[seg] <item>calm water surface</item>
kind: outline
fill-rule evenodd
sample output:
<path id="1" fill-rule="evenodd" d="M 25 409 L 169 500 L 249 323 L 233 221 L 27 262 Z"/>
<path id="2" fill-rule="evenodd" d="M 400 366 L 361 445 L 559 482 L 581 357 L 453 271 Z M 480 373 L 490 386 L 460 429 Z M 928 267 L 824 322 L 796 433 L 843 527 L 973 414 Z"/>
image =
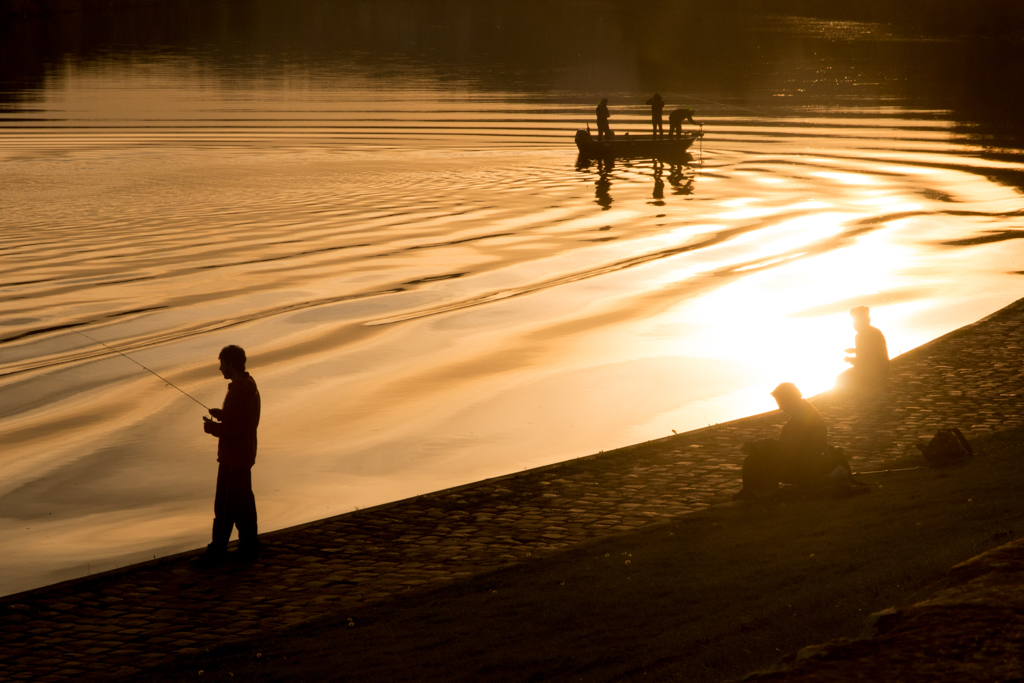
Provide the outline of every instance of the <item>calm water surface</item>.
<path id="1" fill-rule="evenodd" d="M 0 443 L 0 591 L 6 593 L 206 544 L 211 523 L 216 443 L 201 431 L 202 407 L 136 365 L 83 335 L 121 350 L 209 406 L 219 406 L 226 389 L 215 358 L 225 343 L 245 346 L 265 404 L 254 484 L 263 532 L 353 509 L 659 437 L 771 409 L 770 390 L 780 381 L 795 381 L 808 395 L 829 388 L 853 339 L 847 309 L 868 304 L 894 356 L 1024 296 L 1024 247 L 1013 237 L 1024 213 L 1019 158 L 980 146 L 949 113 L 880 92 L 786 100 L 804 81 L 765 85 L 761 99 L 742 101 L 712 90 L 660 90 L 670 105 L 694 105 L 707 135 L 689 164 L 675 166 L 642 160 L 605 167 L 578 165 L 571 135 L 588 122 L 598 97 L 610 96 L 615 129 L 644 132 L 646 88 L 625 78 L 618 89 L 485 87 L 479 79 L 441 76 L 412 62 L 381 74 L 351 62 L 330 68 L 211 67 L 201 54 L 64 60 L 35 89 L 0 113 Z"/>

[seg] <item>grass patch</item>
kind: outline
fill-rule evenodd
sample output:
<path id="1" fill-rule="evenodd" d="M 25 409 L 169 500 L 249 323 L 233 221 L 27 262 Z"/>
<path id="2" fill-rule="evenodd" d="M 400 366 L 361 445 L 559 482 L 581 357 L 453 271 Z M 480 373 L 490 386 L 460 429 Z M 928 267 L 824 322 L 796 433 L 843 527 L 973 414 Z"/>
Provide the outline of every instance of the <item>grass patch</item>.
<path id="1" fill-rule="evenodd" d="M 1008 431 L 973 441 L 978 457 L 960 468 L 892 473 L 864 477 L 874 485 L 872 494 L 845 499 L 725 505 L 463 581 L 445 588 L 402 597 L 189 658 L 138 677 L 147 681 L 195 680 L 201 668 L 204 681 L 466 681 L 717 681 L 771 665 L 781 654 L 837 637 L 857 635 L 870 612 L 919 601 L 943 585 L 950 566 L 1020 536 L 1024 530 L 1024 431 Z"/>

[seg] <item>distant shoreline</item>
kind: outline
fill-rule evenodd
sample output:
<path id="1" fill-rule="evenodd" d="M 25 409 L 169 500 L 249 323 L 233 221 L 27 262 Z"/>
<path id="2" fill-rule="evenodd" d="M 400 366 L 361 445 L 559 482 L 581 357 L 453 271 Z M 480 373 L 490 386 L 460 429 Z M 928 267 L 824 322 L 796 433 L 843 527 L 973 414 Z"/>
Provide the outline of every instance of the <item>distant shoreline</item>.
<path id="1" fill-rule="evenodd" d="M 739 14 L 755 12 L 767 15 L 794 16 L 846 21 L 873 22 L 892 22 L 908 27 L 916 27 L 925 33 L 955 35 L 1013 35 L 1024 38 L 1024 4 L 1013 0 L 978 0 L 972 4 L 952 0 L 858 0 L 738 0 L 727 11 Z M 184 3 L 195 0 L 0 0 L 0 18 L 45 18 L 78 13 L 97 13 Z M 264 5 L 287 0 L 225 0 L 220 4 L 241 4 Z M 410 0 L 409 5 L 427 4 L 433 0 Z M 608 5 L 625 4 L 625 0 L 609 0 Z M 486 4 L 473 0 L 465 0 L 470 3 Z M 666 7 L 675 2 L 665 0 Z M 312 5 L 319 0 L 306 0 Z M 712 9 L 711 13 L 725 13 Z M 288 0 L 293 7 L 298 3 Z"/>
<path id="2" fill-rule="evenodd" d="M 77 13 L 99 11 L 106 11 L 151 5 L 166 4 L 167 0 L 0 0 L 0 18 L 10 17 L 19 18 L 36 18 Z"/>

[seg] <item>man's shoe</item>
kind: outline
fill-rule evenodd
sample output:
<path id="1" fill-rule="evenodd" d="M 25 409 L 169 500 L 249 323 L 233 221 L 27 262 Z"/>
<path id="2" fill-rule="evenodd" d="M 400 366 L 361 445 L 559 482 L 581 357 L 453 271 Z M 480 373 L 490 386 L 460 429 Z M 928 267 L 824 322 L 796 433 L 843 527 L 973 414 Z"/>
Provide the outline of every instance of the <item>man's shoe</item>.
<path id="1" fill-rule="evenodd" d="M 196 570 L 205 570 L 215 568 L 223 565 L 225 558 L 225 553 L 221 552 L 213 551 L 208 547 L 206 551 L 200 556 L 190 561 L 190 566 Z"/>
<path id="2" fill-rule="evenodd" d="M 227 557 L 233 562 L 243 564 L 254 564 L 258 559 L 260 549 L 260 545 L 258 541 L 256 542 L 246 543 L 240 544 L 238 548 Z"/>

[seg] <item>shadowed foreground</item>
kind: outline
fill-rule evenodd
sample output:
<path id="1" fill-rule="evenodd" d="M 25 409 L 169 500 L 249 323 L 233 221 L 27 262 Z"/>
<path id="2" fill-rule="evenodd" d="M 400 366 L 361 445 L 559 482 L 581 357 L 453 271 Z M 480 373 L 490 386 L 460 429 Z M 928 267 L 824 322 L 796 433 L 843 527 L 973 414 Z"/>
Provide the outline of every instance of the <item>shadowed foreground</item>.
<path id="1" fill-rule="evenodd" d="M 1024 539 L 1019 539 L 953 567 L 946 588 L 929 599 L 904 609 L 889 609 L 871 616 L 861 638 L 840 640 L 818 646 L 809 646 L 786 658 L 771 671 L 744 678 L 755 681 L 801 681 L 898 680 L 906 682 L 943 680 L 1024 681 L 1024 661 L 1019 644 L 1024 640 Z"/>
<path id="2" fill-rule="evenodd" d="M 773 412 L 629 448 L 345 515 L 260 537 L 266 551 L 255 567 L 195 573 L 180 556 L 12 596 L 0 600 L 0 680 L 103 680 L 121 674 L 170 679 L 232 674 L 236 665 L 268 667 L 268 677 L 352 680 L 601 680 L 645 674 L 673 680 L 721 678 L 768 666 L 782 653 L 835 637 L 855 635 L 865 615 L 893 604 L 907 604 L 931 592 L 951 566 L 1010 539 L 1024 517 L 1019 496 L 1019 433 L 982 438 L 985 433 L 1022 426 L 1020 355 L 1024 304 L 1019 303 L 893 360 L 889 396 L 873 401 L 826 395 L 812 400 L 830 426 L 830 441 L 845 448 L 855 470 L 868 471 L 906 462 L 913 442 L 941 427 L 959 426 L 983 455 L 957 474 L 924 470 L 865 477 L 877 487 L 871 495 L 838 501 L 794 501 L 759 507 L 725 505 L 693 514 L 739 489 L 740 442 L 777 433 L 782 416 Z M 227 643 L 240 654 L 205 658 L 205 652 Z"/>
<path id="3" fill-rule="evenodd" d="M 1024 432 L 1014 431 L 979 440 L 980 456 L 967 467 L 940 471 L 925 469 L 865 477 L 877 486 L 871 495 L 839 500 L 793 500 L 764 504 L 731 504 L 590 543 L 553 556 L 484 575 L 438 590 L 339 613 L 276 636 L 266 636 L 210 655 L 183 659 L 168 669 L 135 680 L 190 681 L 203 669 L 203 680 L 310 681 L 714 681 L 766 667 L 784 653 L 833 637 L 857 637 L 868 615 L 891 606 L 912 603 L 947 585 L 950 566 L 1007 540 L 1024 528 L 1024 501 L 1015 493 L 1024 481 Z M 933 657 L 924 634 L 918 659 Z M 942 664 L 931 666 L 933 676 L 943 672 Z"/>

